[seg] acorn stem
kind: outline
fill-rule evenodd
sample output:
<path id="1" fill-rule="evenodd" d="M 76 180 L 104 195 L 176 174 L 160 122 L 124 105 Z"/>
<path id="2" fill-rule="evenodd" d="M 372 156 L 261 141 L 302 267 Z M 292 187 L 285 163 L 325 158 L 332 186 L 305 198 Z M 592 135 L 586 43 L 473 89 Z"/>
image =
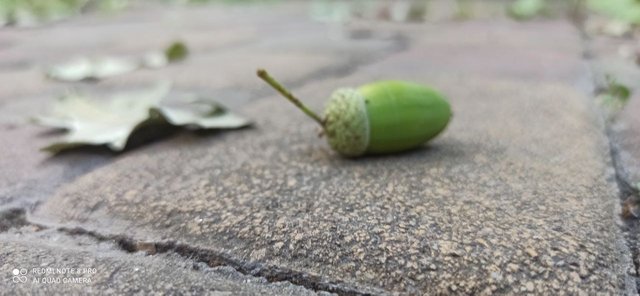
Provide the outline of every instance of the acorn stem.
<path id="1" fill-rule="evenodd" d="M 265 69 L 257 69 L 257 75 L 273 88 L 279 92 L 283 96 L 306 114 L 317 122 L 324 128 L 325 124 L 321 117 L 306 106 L 288 90 L 272 77 L 268 73 Z"/>

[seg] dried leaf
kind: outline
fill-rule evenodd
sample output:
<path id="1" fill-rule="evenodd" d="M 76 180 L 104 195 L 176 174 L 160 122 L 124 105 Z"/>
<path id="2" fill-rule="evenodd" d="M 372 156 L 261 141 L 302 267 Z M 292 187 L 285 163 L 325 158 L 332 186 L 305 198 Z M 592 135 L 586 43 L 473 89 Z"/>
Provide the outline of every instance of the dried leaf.
<path id="1" fill-rule="evenodd" d="M 343 23 L 349 21 L 352 17 L 353 13 L 352 8 L 352 3 L 348 2 L 338 1 L 313 1 L 311 7 L 311 18 L 317 21 L 331 23 Z"/>
<path id="2" fill-rule="evenodd" d="M 197 97 L 193 97 L 189 99 L 184 99 L 180 102 L 172 104 L 168 104 L 163 107 L 161 111 L 165 119 L 170 123 L 177 126 L 184 126 L 207 129 L 210 128 L 237 128 L 247 125 L 247 120 L 239 116 L 229 112 L 221 106 L 214 102 Z"/>
<path id="3" fill-rule="evenodd" d="M 109 58 L 108 57 L 91 59 L 87 58 L 80 58 L 67 63 L 51 67 L 47 73 L 48 77 L 58 80 L 76 82 L 74 81 L 89 80 L 98 80 L 134 71 L 140 67 L 139 63 L 135 60 L 120 58 Z"/>
<path id="4" fill-rule="evenodd" d="M 141 62 L 142 66 L 146 68 L 153 69 L 161 68 L 167 66 L 169 63 L 167 56 L 164 53 L 160 52 L 151 52 L 146 54 L 142 57 Z"/>
<path id="5" fill-rule="evenodd" d="M 186 58 L 188 51 L 186 46 L 180 42 L 174 42 L 163 52 L 151 52 L 146 54 L 139 58 L 107 57 L 95 58 L 79 58 L 70 62 L 49 68 L 46 74 L 50 78 L 62 81 L 75 82 L 85 80 L 99 80 L 131 72 L 141 68 L 148 68 L 152 69 L 164 67 L 173 62 L 177 62 Z"/>
<path id="6" fill-rule="evenodd" d="M 68 95 L 62 98 L 53 107 L 51 114 L 36 118 L 37 123 L 51 127 L 68 130 L 69 132 L 63 139 L 42 149 L 55 153 L 74 147 L 86 145 L 107 145 L 111 150 L 120 151 L 124 149 L 132 133 L 142 126 L 155 126 L 159 128 L 167 124 L 196 128 L 213 129 L 227 129 L 244 127 L 250 124 L 248 120 L 228 112 L 214 101 L 193 97 L 177 100 L 172 104 L 166 104 L 171 87 L 167 84 L 162 84 L 150 90 L 119 94 L 107 100 L 95 100 L 79 94 Z"/>

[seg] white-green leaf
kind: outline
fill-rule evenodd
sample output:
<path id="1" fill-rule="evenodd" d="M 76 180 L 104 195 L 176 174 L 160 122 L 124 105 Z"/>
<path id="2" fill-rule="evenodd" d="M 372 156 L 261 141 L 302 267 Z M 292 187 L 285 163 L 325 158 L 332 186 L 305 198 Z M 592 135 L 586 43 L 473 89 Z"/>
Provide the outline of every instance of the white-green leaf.
<path id="1" fill-rule="evenodd" d="M 155 69 L 164 67 L 168 65 L 169 61 L 165 54 L 161 52 L 151 52 L 144 55 L 141 60 L 143 67 L 151 69 Z"/>
<path id="2" fill-rule="evenodd" d="M 51 78 L 64 81 L 77 81 L 93 79 L 102 79 L 134 71 L 140 67 L 139 62 L 135 60 L 122 58 L 114 58 L 105 57 L 93 59 L 85 58 L 80 58 L 61 65 L 58 65 L 50 68 L 47 74 Z"/>
<path id="3" fill-rule="evenodd" d="M 159 110 L 166 120 L 173 125 L 207 129 L 210 128 L 237 128 L 245 126 L 250 122 L 245 119 L 228 111 L 214 101 L 193 96 L 186 98 L 182 98 L 179 103 L 165 104 Z"/>
<path id="4" fill-rule="evenodd" d="M 150 52 L 138 58 L 110 57 L 89 58 L 85 57 L 79 58 L 66 63 L 54 66 L 48 69 L 46 73 L 48 77 L 56 80 L 74 82 L 85 80 L 98 80 L 128 73 L 141 68 L 148 68 L 152 69 L 165 67 L 170 63 L 178 62 L 186 58 L 188 51 L 186 46 L 181 42 L 173 42 L 163 51 Z"/>
<path id="5" fill-rule="evenodd" d="M 214 101 L 202 99 L 193 96 L 173 98 L 169 104 L 170 85 L 162 84 L 152 89 L 148 90 L 118 94 L 106 100 L 97 100 L 78 94 L 69 95 L 62 98 L 54 105 L 50 114 L 36 118 L 37 123 L 50 127 L 68 130 L 68 134 L 58 141 L 42 149 L 55 153 L 73 147 L 88 145 L 105 145 L 116 152 L 124 149 L 132 133 L 142 125 L 161 128 L 167 124 L 192 128 L 217 129 L 239 128 L 249 125 L 249 121 L 227 111 Z"/>

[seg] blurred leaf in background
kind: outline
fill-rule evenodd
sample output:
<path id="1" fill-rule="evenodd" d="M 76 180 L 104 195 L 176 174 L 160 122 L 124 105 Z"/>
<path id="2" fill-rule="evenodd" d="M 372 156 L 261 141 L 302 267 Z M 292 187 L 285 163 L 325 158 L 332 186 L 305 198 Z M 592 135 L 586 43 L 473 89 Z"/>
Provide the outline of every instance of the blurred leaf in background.
<path id="1" fill-rule="evenodd" d="M 310 9 L 311 18 L 317 21 L 331 23 L 343 23 L 349 21 L 352 17 L 354 13 L 353 8 L 354 3 L 346 1 L 336 1 L 320 0 L 316 0 L 311 3 Z"/>
<path id="2" fill-rule="evenodd" d="M 66 95 L 54 104 L 49 114 L 37 117 L 35 121 L 41 125 L 69 131 L 67 135 L 42 149 L 54 153 L 84 145 L 105 145 L 113 151 L 120 151 L 124 149 L 135 131 L 143 127 L 154 130 L 154 134 L 160 134 L 168 131 L 167 125 L 188 127 L 194 129 L 232 129 L 244 127 L 250 124 L 248 120 L 229 112 L 213 100 L 194 95 L 186 95 L 175 97 L 170 96 L 170 87 L 169 83 L 163 83 L 151 89 L 117 94 L 107 100 L 99 100 L 79 94 Z"/>
<path id="3" fill-rule="evenodd" d="M 354 19 L 402 22 L 425 22 L 429 7 L 429 0 L 410 0 L 388 1 L 376 1 L 360 0 L 348 1 L 326 0 L 314 0 L 310 6 L 310 14 L 311 18 L 317 21 L 331 23 L 346 23 Z"/>
<path id="4" fill-rule="evenodd" d="M 131 72 L 139 68 L 141 63 L 133 59 L 108 57 L 92 58 L 82 57 L 63 64 L 52 66 L 47 72 L 48 77 L 56 80 L 72 82 L 86 80 L 98 80 Z"/>
<path id="5" fill-rule="evenodd" d="M 73 82 L 87 80 L 99 80 L 131 72 L 141 68 L 148 68 L 152 69 L 164 67 L 171 63 L 182 61 L 188 56 L 188 47 L 182 42 L 176 41 L 171 44 L 163 51 L 150 52 L 139 58 L 109 57 L 90 58 L 86 57 L 82 57 L 63 64 L 52 66 L 45 72 L 48 77 L 56 80 Z"/>

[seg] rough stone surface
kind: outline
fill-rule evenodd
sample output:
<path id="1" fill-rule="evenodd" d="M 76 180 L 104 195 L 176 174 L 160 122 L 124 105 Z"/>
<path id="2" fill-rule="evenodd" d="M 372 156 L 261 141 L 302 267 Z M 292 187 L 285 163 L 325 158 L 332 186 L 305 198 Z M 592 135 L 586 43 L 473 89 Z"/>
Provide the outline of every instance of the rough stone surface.
<path id="1" fill-rule="evenodd" d="M 638 114 L 640 110 L 640 69 L 638 65 L 638 49 L 636 41 L 625 36 L 611 36 L 595 32 L 591 32 L 586 42 L 593 74 L 596 85 L 603 89 L 607 87 L 607 76 L 630 89 L 632 94 L 627 104 L 620 110 L 609 110 L 605 104 L 602 108 L 608 116 L 608 132 L 611 143 L 613 161 L 616 168 L 616 179 L 621 190 L 620 196 L 623 201 L 622 215 L 625 219 L 624 224 L 625 235 L 635 263 L 635 273 L 639 272 L 640 260 L 640 201 L 640 120 Z M 602 19 L 592 17 L 592 23 L 602 24 Z"/>
<path id="2" fill-rule="evenodd" d="M 0 295 L 42 295 L 46 294 L 87 295 L 91 294 L 110 295 L 140 294 L 151 295 L 317 295 L 316 293 L 288 283 L 268 283 L 265 279 L 242 275 L 227 267 L 210 268 L 204 264 L 171 254 L 161 254 L 146 256 L 142 253 L 125 254 L 110 242 L 102 242 L 86 237 L 72 237 L 48 230 L 37 232 L 25 227 L 20 230 L 0 235 Z M 25 276 L 14 281 L 13 269 L 24 270 Z"/>
<path id="3" fill-rule="evenodd" d="M 392 293 L 511 293 L 528 292 L 540 294 L 619 293 L 625 289 L 627 263 L 615 215 L 617 203 L 614 187 L 609 182 L 608 149 L 601 122 L 584 90 L 575 87 L 583 67 L 577 33 L 566 23 L 554 22 L 543 25 L 555 38 L 531 50 L 516 42 L 539 37 L 534 24 L 504 26 L 500 21 L 471 24 L 453 24 L 444 28 L 439 39 L 436 29 L 414 27 L 401 32 L 414 43 L 411 49 L 361 67 L 353 75 L 311 83 L 294 91 L 317 110 L 333 89 L 383 78 L 407 79 L 435 86 L 450 97 L 455 114 L 451 124 L 443 136 L 424 148 L 399 155 L 349 160 L 336 156 L 316 134 L 315 125 L 277 96 L 262 99 L 240 110 L 257 121 L 256 128 L 204 138 L 186 136 L 133 152 L 66 185 L 36 211 L 34 219 L 50 222 L 76 224 L 101 233 L 124 233 L 135 238 L 154 241 L 175 240 L 206 252 L 222 253 L 242 261 L 277 266 L 358 287 L 371 287 Z M 477 61 L 495 66 L 480 71 L 482 65 L 460 62 L 459 56 L 474 56 Z M 473 38 L 480 32 L 504 41 L 497 44 L 493 38 Z M 556 76 L 547 76 L 547 65 L 553 64 Z"/>

